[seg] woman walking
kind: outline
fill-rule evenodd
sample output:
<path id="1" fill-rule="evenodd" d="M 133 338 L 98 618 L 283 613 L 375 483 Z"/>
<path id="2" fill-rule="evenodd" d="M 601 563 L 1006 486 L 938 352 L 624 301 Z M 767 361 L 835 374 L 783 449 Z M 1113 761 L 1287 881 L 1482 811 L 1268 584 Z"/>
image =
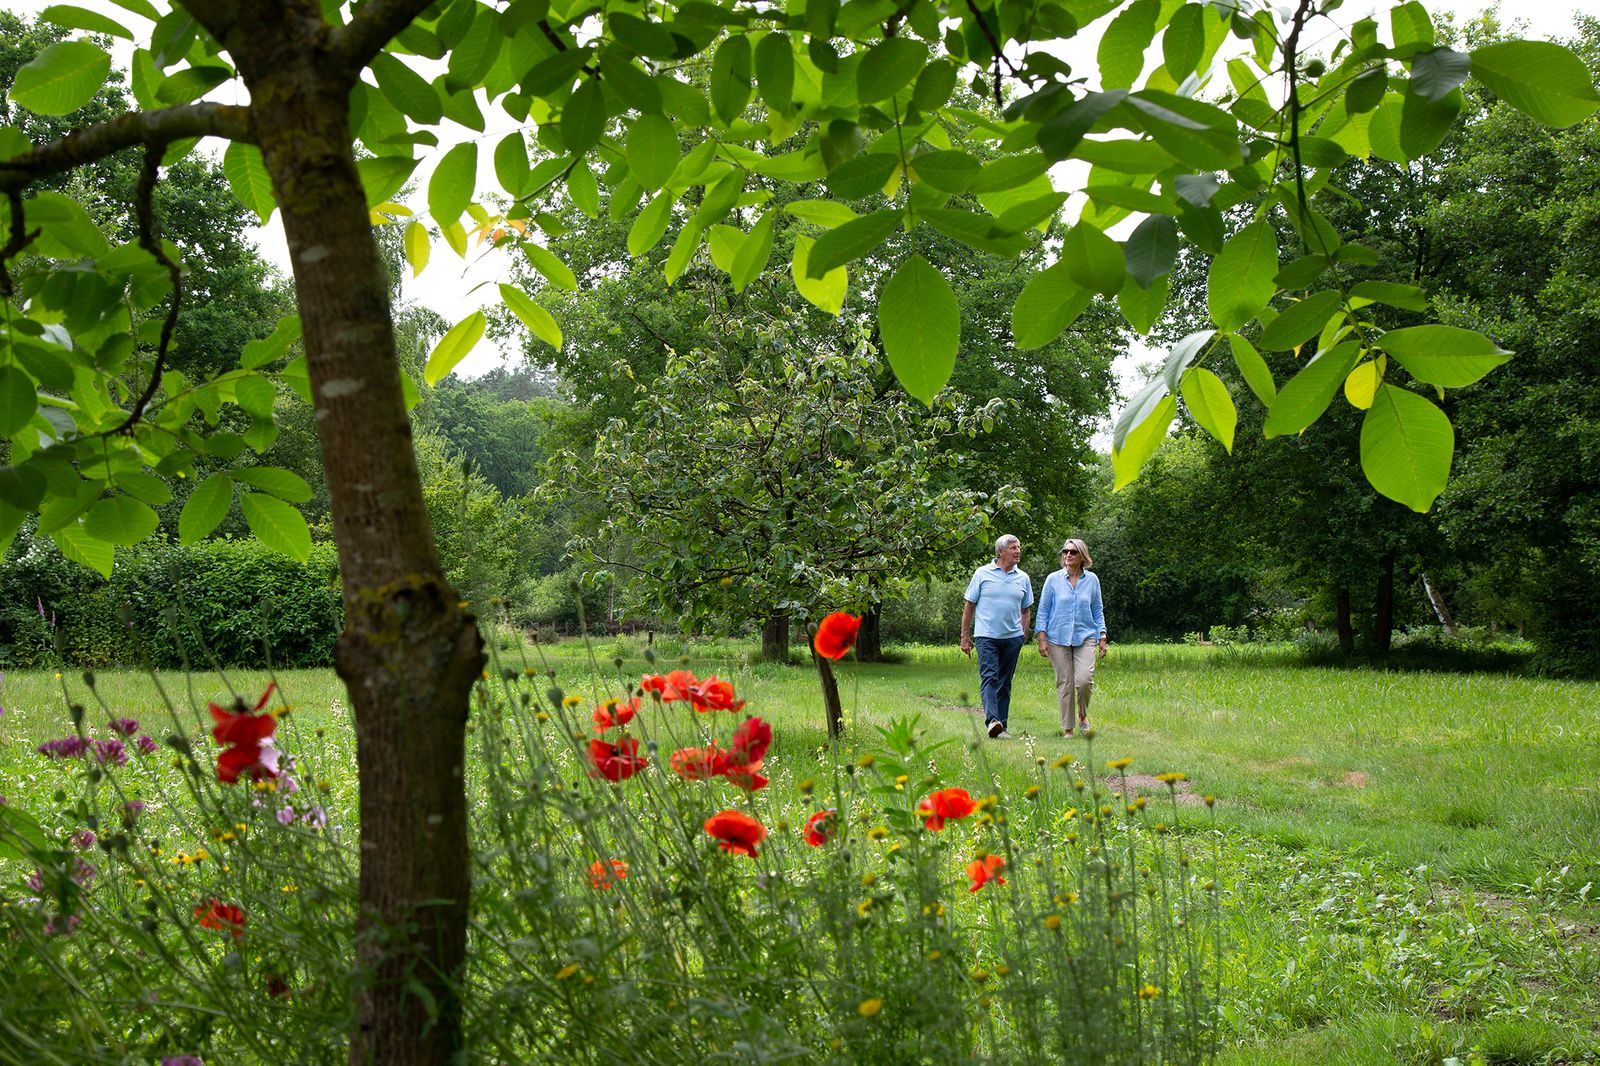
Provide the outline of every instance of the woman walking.
<path id="1" fill-rule="evenodd" d="M 1061 548 L 1061 568 L 1046 579 L 1039 600 L 1036 627 L 1039 654 L 1050 659 L 1056 679 L 1062 735 L 1073 737 L 1075 720 L 1080 733 L 1089 730 L 1088 712 L 1095 660 L 1106 655 L 1107 645 L 1101 589 L 1097 576 L 1087 569 L 1093 563 L 1084 540 L 1068 539 Z"/>

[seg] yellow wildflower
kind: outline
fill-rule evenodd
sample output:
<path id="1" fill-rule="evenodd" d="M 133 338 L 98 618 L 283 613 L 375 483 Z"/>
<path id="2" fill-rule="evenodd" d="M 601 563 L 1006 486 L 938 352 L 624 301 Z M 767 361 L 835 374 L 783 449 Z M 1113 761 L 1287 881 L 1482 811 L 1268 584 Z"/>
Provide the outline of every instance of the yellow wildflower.
<path id="1" fill-rule="evenodd" d="M 876 826 L 868 831 L 868 838 L 875 840 L 880 840 L 888 836 L 888 829 L 882 826 Z"/>
<path id="2" fill-rule="evenodd" d="M 555 978 L 558 981 L 563 981 L 578 973 L 580 968 L 578 964 L 574 963 L 569 963 L 556 973 Z"/>
<path id="3" fill-rule="evenodd" d="M 1170 785 L 1178 782 L 1187 780 L 1186 774 L 1179 772 L 1169 772 L 1156 775 L 1156 780 Z"/>
<path id="4" fill-rule="evenodd" d="M 1055 914 L 1049 914 L 1043 919 L 1043 923 L 1047 929 L 1054 931 L 1059 930 L 1062 923 L 1060 915 Z"/>
<path id="5" fill-rule="evenodd" d="M 1076 760 L 1072 754 L 1063 754 L 1051 763 L 1051 767 L 1055 769 L 1065 769 Z"/>
<path id="6" fill-rule="evenodd" d="M 1139 989 L 1138 994 L 1139 998 L 1144 999 L 1153 999 L 1161 996 L 1161 989 L 1153 984 L 1146 984 Z"/>
<path id="7" fill-rule="evenodd" d="M 1108 769 L 1117 770 L 1121 770 L 1130 766 L 1133 761 L 1132 757 L 1124 757 L 1114 760 L 1108 761 L 1106 765 Z"/>
<path id="8" fill-rule="evenodd" d="M 858 1004 L 857 1011 L 859 1015 L 865 1018 L 873 1018 L 879 1014 L 883 1005 L 882 999 L 874 997 L 863 1000 Z"/>

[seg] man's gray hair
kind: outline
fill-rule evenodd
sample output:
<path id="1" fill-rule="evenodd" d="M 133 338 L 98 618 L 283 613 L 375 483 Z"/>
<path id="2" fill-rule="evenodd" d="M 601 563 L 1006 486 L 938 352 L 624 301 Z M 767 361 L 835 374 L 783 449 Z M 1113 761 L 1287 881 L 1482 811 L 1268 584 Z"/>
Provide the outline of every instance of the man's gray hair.
<path id="1" fill-rule="evenodd" d="M 1019 538 L 1011 534 L 1005 534 L 996 539 L 995 545 L 995 555 L 998 556 L 1001 551 L 1012 544 L 1020 544 Z"/>

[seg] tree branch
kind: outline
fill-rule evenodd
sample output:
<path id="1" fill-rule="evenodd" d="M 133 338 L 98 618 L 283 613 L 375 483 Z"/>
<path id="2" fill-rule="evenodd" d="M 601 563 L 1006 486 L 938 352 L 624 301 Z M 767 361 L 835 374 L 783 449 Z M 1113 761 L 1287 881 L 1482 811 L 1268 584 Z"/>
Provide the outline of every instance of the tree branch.
<path id="1" fill-rule="evenodd" d="M 9 202 L 11 235 L 5 247 L 0 249 L 0 297 L 9 299 L 14 294 L 14 286 L 8 271 L 5 266 L 5 262 L 19 254 L 39 235 L 40 230 L 36 229 L 30 233 L 26 228 L 24 204 L 19 190 L 8 190 L 7 197 Z"/>
<path id="2" fill-rule="evenodd" d="M 238 21 L 239 13 L 238 0 L 177 0 L 178 4 L 192 15 L 216 41 L 222 42 Z"/>
<path id="3" fill-rule="evenodd" d="M 66 172 L 137 144 L 160 149 L 172 142 L 191 137 L 216 136 L 235 141 L 254 142 L 248 107 L 210 103 L 196 103 L 152 111 L 132 112 L 75 131 L 7 161 L 0 161 L 0 193 L 20 190 L 41 177 Z"/>
<path id="4" fill-rule="evenodd" d="M 165 253 L 155 224 L 153 204 L 154 191 L 158 180 L 162 148 L 152 145 L 147 148 L 134 199 L 139 229 L 139 245 L 166 268 L 172 285 L 171 301 L 162 325 L 159 343 L 147 388 L 134 405 L 126 418 L 112 433 L 127 433 L 138 423 L 160 386 L 166 357 L 177 322 L 183 292 L 180 268 Z"/>
<path id="5" fill-rule="evenodd" d="M 334 30 L 331 35 L 331 52 L 350 74 L 355 75 L 395 37 L 432 4 L 434 0 L 369 0 L 358 8 L 357 13 L 348 24 Z"/>

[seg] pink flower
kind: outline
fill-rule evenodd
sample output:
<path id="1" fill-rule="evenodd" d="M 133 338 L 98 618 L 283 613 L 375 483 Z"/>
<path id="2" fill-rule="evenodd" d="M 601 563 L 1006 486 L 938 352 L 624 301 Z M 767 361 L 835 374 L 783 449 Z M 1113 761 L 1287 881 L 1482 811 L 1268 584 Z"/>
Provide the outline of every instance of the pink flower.
<path id="1" fill-rule="evenodd" d="M 73 845 L 81 850 L 91 848 L 97 840 L 95 833 L 89 829 L 84 829 L 73 835 L 71 839 Z"/>
<path id="2" fill-rule="evenodd" d="M 37 752 L 49 758 L 58 759 L 77 758 L 82 756 L 89 748 L 88 742 L 83 736 L 73 735 L 41 743 L 36 749 Z"/>
<path id="3" fill-rule="evenodd" d="M 139 731 L 140 723 L 135 719 L 124 717 L 110 720 L 108 727 L 111 731 L 123 737 L 130 737 Z"/>
<path id="4" fill-rule="evenodd" d="M 114 739 L 93 740 L 94 751 L 97 759 L 100 763 L 110 763 L 116 766 L 125 766 L 127 762 L 127 755 L 124 744 L 120 740 Z"/>
<path id="5" fill-rule="evenodd" d="M 327 825 L 328 819 L 325 810 L 318 805 L 309 809 L 302 817 L 303 822 L 315 829 L 322 829 Z"/>
<path id="6" fill-rule="evenodd" d="M 153 754 L 159 749 L 157 744 L 148 734 L 141 734 L 137 739 L 135 743 L 136 748 L 141 755 L 148 755 Z"/>
<path id="7" fill-rule="evenodd" d="M 297 817 L 296 812 L 292 806 L 287 805 L 276 812 L 276 819 L 281 825 L 286 826 L 293 824 Z"/>

